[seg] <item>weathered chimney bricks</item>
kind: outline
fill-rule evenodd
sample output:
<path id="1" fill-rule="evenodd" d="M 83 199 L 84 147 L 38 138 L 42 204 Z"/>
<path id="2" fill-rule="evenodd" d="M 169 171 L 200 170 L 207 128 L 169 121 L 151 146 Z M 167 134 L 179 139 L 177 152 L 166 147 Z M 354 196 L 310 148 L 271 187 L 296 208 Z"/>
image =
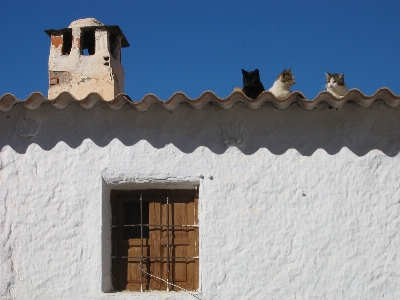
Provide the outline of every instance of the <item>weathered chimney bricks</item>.
<path id="1" fill-rule="evenodd" d="M 82 99 L 91 93 L 98 93 L 104 100 L 112 100 L 119 94 L 124 92 L 124 70 L 121 64 L 121 47 L 128 47 L 129 45 L 119 26 L 106 26 L 97 20 L 92 18 L 76 20 L 72 22 L 68 28 L 57 30 L 50 29 L 45 31 L 51 38 L 49 61 L 49 85 L 48 98 L 53 99 L 63 92 L 68 92 L 78 99 Z"/>

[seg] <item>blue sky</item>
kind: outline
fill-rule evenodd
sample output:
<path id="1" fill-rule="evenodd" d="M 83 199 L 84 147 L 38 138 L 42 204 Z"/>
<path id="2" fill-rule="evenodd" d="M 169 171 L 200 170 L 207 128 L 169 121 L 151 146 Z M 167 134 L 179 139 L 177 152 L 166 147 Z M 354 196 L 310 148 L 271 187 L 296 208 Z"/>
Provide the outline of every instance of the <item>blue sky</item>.
<path id="1" fill-rule="evenodd" d="M 48 82 L 47 68 L 50 40 L 43 30 L 65 28 L 76 19 L 94 17 L 106 25 L 119 25 L 132 46 L 123 49 L 122 61 L 125 71 L 125 92 L 134 100 L 140 100 L 148 93 L 156 94 L 162 100 L 168 100 L 174 92 L 181 91 L 191 98 L 198 98 L 205 90 L 212 90 L 220 97 L 227 97 L 235 87 L 242 87 L 241 69 L 250 70 L 259 69 L 264 88 L 268 89 L 281 71 L 291 67 L 296 79 L 293 89 L 304 93 L 308 99 L 313 99 L 325 87 L 325 71 L 332 73 L 344 73 L 349 88 L 358 88 L 369 96 L 381 87 L 389 87 L 395 94 L 400 94 L 400 1 L 239 1 L 132 1 L 64 1 L 10 1 L 0 0 L 0 21 L 1 25 L 0 42 L 0 96 L 10 92 L 20 99 L 25 99 L 33 92 L 38 91 L 47 96 Z"/>

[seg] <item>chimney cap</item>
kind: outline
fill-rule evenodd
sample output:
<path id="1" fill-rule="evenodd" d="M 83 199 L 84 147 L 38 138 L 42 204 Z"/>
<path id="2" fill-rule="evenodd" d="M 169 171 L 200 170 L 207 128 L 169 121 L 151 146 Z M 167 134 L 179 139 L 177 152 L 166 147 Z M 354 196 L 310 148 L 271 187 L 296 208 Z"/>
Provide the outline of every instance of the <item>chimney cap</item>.
<path id="1" fill-rule="evenodd" d="M 48 34 L 49 36 L 57 34 L 61 34 L 67 32 L 71 32 L 72 28 L 76 28 L 99 29 L 104 29 L 109 32 L 120 34 L 122 38 L 121 41 L 121 47 L 130 47 L 129 43 L 126 38 L 119 26 L 115 25 L 105 25 L 99 21 L 93 18 L 84 18 L 86 19 L 81 19 L 74 21 L 70 24 L 68 28 L 64 28 L 60 29 L 57 30 L 53 29 L 44 30 L 44 32 Z"/>
<path id="2" fill-rule="evenodd" d="M 72 22 L 71 23 L 68 27 L 69 28 L 85 27 L 100 26 L 104 26 L 104 24 L 94 18 L 85 18 L 83 19 L 79 19 Z"/>

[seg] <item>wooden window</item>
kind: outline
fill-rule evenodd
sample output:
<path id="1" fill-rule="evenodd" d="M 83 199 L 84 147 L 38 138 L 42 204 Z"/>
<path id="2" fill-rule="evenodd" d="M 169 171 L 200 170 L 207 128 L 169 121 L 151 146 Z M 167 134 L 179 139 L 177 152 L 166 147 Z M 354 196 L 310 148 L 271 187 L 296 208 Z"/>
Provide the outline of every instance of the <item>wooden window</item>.
<path id="1" fill-rule="evenodd" d="M 112 190 L 111 195 L 112 221 L 112 264 L 113 286 L 114 290 L 149 291 L 180 291 L 180 288 L 190 291 L 198 290 L 199 275 L 198 242 L 198 198 L 196 190 L 154 190 L 132 191 L 120 191 Z"/>

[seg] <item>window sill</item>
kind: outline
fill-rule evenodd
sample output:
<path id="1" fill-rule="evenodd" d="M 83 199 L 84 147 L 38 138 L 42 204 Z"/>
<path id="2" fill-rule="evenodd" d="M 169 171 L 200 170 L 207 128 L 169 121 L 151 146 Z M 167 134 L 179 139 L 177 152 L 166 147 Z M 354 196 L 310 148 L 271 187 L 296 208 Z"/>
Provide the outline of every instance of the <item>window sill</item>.
<path id="1" fill-rule="evenodd" d="M 201 299 L 202 293 L 199 291 L 188 292 L 186 291 L 147 291 L 143 292 L 133 291 L 116 291 L 112 292 L 103 293 L 102 299 L 133 299 L 137 298 L 146 299 L 146 298 L 151 299 L 158 299 L 158 295 L 160 297 L 159 299 L 167 299 L 164 297 L 168 296 L 172 297 L 177 300 L 182 299 Z M 192 296 L 189 298 L 187 297 Z"/>

